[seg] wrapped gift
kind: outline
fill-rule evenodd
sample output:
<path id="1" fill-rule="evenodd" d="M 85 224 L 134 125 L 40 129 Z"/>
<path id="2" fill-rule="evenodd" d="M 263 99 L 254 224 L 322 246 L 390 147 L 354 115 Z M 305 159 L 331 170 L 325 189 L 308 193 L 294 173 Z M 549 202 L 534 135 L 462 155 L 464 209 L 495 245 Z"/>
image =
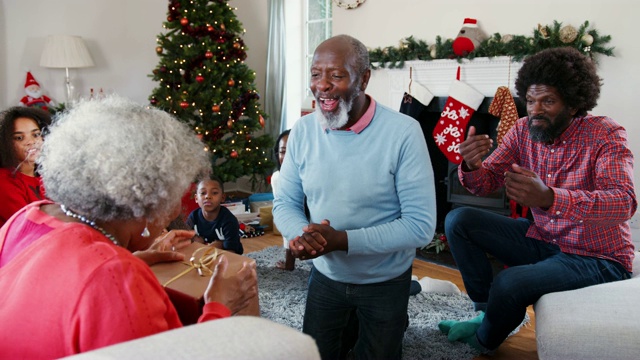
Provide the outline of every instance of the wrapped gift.
<path id="1" fill-rule="evenodd" d="M 199 243 L 193 243 L 179 251 L 185 255 L 185 260 L 181 262 L 159 263 L 151 266 L 152 270 L 165 289 L 176 309 L 181 320 L 184 325 L 196 323 L 201 314 L 204 303 L 204 293 L 208 285 L 214 269 L 219 260 L 220 255 L 224 254 L 229 264 L 225 275 L 229 276 L 239 271 L 244 261 L 253 262 L 255 260 L 237 254 Z M 257 295 L 254 301 L 245 309 L 237 314 L 260 316 L 259 301 Z"/>

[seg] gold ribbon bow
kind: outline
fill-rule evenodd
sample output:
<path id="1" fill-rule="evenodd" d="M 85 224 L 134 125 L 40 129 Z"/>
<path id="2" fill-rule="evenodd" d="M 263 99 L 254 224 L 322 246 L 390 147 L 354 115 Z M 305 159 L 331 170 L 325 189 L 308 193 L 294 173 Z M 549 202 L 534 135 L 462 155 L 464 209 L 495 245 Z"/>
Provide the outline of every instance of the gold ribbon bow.
<path id="1" fill-rule="evenodd" d="M 213 273 L 210 266 L 211 266 L 219 254 L 217 248 L 212 246 L 207 246 L 196 249 L 193 253 L 188 263 L 184 263 L 190 267 L 175 276 L 163 284 L 163 288 L 167 286 L 176 280 L 193 270 L 196 269 L 200 276 L 211 276 Z M 204 253 L 199 257 L 196 255 L 204 249 Z"/>

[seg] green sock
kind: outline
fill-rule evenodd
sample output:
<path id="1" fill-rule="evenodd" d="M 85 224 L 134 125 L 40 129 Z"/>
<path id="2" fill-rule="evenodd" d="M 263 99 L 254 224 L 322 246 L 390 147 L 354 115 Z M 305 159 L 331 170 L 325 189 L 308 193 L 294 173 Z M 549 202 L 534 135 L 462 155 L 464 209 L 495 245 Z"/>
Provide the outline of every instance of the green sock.
<path id="1" fill-rule="evenodd" d="M 449 332 L 452 326 L 458 323 L 459 323 L 459 321 L 451 320 L 442 320 L 438 325 L 439 330 L 444 334 L 447 335 Z"/>
<path id="2" fill-rule="evenodd" d="M 470 320 L 466 321 L 459 321 L 447 320 L 440 322 L 438 326 L 440 331 L 448 335 L 448 340 L 452 342 L 454 341 L 458 341 L 471 336 L 472 334 L 475 337 L 476 330 L 478 329 L 484 317 L 484 312 L 481 312 L 478 316 Z"/>
<path id="3" fill-rule="evenodd" d="M 494 353 L 486 348 L 482 345 L 482 343 L 481 345 L 477 339 L 475 332 L 474 334 L 468 337 L 462 338 L 458 341 L 460 341 L 469 345 L 473 348 L 479 351 L 483 354 L 489 354 Z"/>

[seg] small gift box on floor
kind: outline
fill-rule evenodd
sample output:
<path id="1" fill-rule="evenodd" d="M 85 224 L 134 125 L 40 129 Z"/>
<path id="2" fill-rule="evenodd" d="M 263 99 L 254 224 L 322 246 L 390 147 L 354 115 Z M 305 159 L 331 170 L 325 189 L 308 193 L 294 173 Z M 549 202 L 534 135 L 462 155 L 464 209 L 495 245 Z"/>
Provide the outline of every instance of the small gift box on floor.
<path id="1" fill-rule="evenodd" d="M 185 255 L 185 260 L 181 262 L 164 263 L 154 264 L 151 268 L 158 280 L 162 284 L 175 307 L 181 320 L 184 325 L 195 324 L 202 313 L 202 309 L 204 305 L 204 293 L 212 276 L 212 272 L 219 260 L 220 255 L 224 254 L 229 264 L 226 274 L 234 274 L 241 269 L 243 262 L 254 262 L 253 259 L 213 247 L 198 243 L 194 243 L 178 251 Z M 257 295 L 254 301 L 245 309 L 236 315 L 247 315 L 260 316 L 259 301 Z"/>

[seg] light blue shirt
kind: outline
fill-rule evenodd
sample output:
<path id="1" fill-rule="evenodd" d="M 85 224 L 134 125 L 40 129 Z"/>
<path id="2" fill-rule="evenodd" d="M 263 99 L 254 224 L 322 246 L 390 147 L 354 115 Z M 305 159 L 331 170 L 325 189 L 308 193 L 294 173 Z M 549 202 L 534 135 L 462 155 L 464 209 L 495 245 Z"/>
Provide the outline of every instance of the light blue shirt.
<path id="1" fill-rule="evenodd" d="M 359 135 L 352 131 L 323 130 L 314 113 L 301 118 L 292 129 L 287 144 L 287 154 L 280 171 L 278 195 L 274 201 L 274 218 L 278 228 L 288 240 L 302 234 L 302 228 L 308 224 L 302 204 L 305 194 L 313 224 L 327 218 L 335 230 L 346 230 L 348 238 L 348 251 L 335 251 L 314 259 L 314 266 L 324 275 L 336 281 L 358 284 L 375 283 L 395 278 L 410 268 L 417 248 L 424 246 L 432 240 L 436 222 L 436 208 L 433 172 L 423 132 L 415 119 L 376 103 L 373 120 Z"/>

